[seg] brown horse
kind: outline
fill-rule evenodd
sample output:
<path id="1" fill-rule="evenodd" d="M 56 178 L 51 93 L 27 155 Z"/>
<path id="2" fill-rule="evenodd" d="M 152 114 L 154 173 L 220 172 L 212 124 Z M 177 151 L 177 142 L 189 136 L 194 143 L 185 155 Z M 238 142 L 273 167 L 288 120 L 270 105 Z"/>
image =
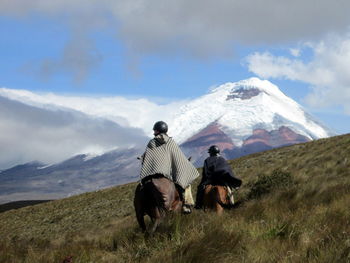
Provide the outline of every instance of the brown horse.
<path id="1" fill-rule="evenodd" d="M 161 176 L 151 177 L 141 185 L 140 183 L 135 190 L 134 204 L 137 220 L 139 224 L 143 231 L 146 231 L 146 226 L 144 221 L 144 217 L 146 214 L 150 217 L 153 224 L 150 231 L 147 232 L 153 233 L 156 229 L 161 221 L 165 216 L 167 212 L 172 211 L 177 211 L 181 210 L 182 202 L 178 191 L 175 186 L 173 182 L 166 178 Z"/>
<path id="2" fill-rule="evenodd" d="M 210 209 L 215 210 L 218 214 L 222 214 L 224 208 L 229 207 L 231 206 L 230 201 L 228 197 L 228 192 L 226 187 L 225 186 L 213 185 L 207 185 L 205 188 L 204 192 L 203 201 L 203 206 L 204 210 Z"/>

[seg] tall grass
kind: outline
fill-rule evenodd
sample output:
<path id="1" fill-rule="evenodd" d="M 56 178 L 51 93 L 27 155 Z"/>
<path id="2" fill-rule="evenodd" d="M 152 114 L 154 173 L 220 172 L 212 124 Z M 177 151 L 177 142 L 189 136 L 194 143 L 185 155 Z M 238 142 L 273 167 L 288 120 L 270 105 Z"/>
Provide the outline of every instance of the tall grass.
<path id="1" fill-rule="evenodd" d="M 169 215 L 153 236 L 145 237 L 138 228 L 133 212 L 132 201 L 135 184 L 129 184 L 22 209 L 10 211 L 0 214 L 0 262 L 60 262 L 68 256 L 73 256 L 73 262 L 311 262 L 350 262 L 350 168 L 350 135 L 345 135 L 256 154 L 231 161 L 236 174 L 243 179 L 244 185 L 235 195 L 242 203 L 238 208 L 226 211 L 220 218 L 216 214 L 197 211 L 189 215 Z"/>

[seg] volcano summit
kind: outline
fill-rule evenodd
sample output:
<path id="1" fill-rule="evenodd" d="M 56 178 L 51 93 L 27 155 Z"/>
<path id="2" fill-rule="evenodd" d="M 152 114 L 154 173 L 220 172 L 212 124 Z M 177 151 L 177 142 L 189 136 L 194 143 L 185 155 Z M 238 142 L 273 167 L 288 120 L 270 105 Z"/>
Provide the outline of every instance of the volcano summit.
<path id="1" fill-rule="evenodd" d="M 256 77 L 233 83 L 227 83 L 214 89 L 209 93 L 183 106 L 175 116 L 172 126 L 177 130 L 174 136 L 187 154 L 193 156 L 198 166 L 207 154 L 206 151 L 210 145 L 217 144 L 221 149 L 224 156 L 229 159 L 265 150 L 331 136 L 332 132 L 314 119 L 296 102 L 281 92 L 277 86 L 266 80 L 261 80 Z"/>

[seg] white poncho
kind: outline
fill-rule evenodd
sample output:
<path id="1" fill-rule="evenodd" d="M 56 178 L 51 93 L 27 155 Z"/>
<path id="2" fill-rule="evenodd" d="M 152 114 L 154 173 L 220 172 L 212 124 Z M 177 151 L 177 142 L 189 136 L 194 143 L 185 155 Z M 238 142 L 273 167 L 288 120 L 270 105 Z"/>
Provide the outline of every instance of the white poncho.
<path id="1" fill-rule="evenodd" d="M 163 175 L 182 187 L 182 188 L 186 188 L 193 180 L 199 176 L 197 169 L 190 163 L 179 147 L 172 138 L 164 134 L 159 134 L 153 139 L 148 143 L 146 150 L 143 156 L 140 180 L 150 175 L 159 174 Z"/>

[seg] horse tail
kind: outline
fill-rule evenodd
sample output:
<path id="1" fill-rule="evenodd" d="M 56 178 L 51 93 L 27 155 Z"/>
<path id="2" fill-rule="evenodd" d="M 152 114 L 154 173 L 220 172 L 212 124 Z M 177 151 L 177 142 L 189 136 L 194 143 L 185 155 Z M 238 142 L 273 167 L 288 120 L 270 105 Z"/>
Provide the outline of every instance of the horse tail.
<path id="1" fill-rule="evenodd" d="M 154 204 L 154 208 L 156 208 L 158 209 L 160 213 L 164 213 L 166 211 L 165 202 L 164 202 L 162 193 L 161 193 L 153 182 L 152 180 L 144 185 L 145 193 L 145 198 L 147 198 L 148 199 L 150 204 Z"/>
<path id="2" fill-rule="evenodd" d="M 232 208 L 232 205 L 230 203 L 226 203 L 225 201 L 225 204 L 222 200 L 223 197 L 222 197 L 218 188 L 219 187 L 215 187 L 216 192 L 215 190 L 216 198 L 217 202 L 224 208 L 228 209 Z M 224 200 L 226 200 L 227 192 L 225 192 L 225 195 Z M 228 191 L 224 188 L 222 188 L 226 190 L 224 191 Z"/>

